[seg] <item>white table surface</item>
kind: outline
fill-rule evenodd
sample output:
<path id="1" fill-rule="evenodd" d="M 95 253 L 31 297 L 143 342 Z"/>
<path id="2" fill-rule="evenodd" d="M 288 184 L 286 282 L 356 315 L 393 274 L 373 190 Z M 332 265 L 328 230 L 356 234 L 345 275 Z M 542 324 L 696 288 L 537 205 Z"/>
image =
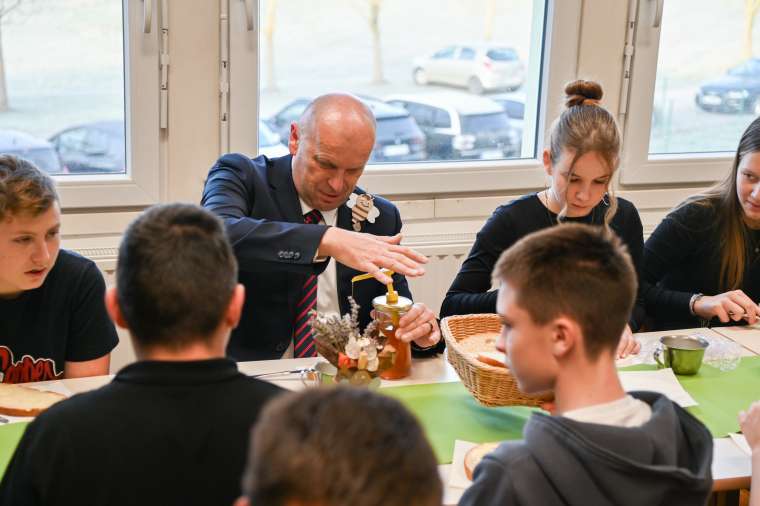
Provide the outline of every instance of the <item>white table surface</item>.
<path id="1" fill-rule="evenodd" d="M 714 439 L 713 479 L 717 481 L 748 480 L 751 475 L 751 464 L 749 456 L 745 454 L 728 438 Z M 435 358 L 415 359 L 413 365 L 411 376 L 403 380 L 383 381 L 380 387 L 449 382 L 459 381 L 457 374 L 443 355 Z M 294 370 L 311 367 L 317 362 L 318 358 L 303 358 L 262 361 L 242 362 L 238 363 L 239 371 L 251 375 Z M 53 386 L 55 390 L 76 393 L 92 390 L 110 382 L 112 375 L 86 378 L 70 379 L 36 383 L 35 386 Z M 732 334 L 740 331 L 726 331 L 722 329 L 712 329 L 698 328 L 664 332 L 639 333 L 635 337 L 642 342 L 642 349 L 647 350 L 663 335 L 674 334 L 691 334 L 704 335 L 713 338 L 731 338 Z M 450 464 L 438 466 L 445 489 L 444 505 L 453 505 L 457 503 L 464 490 L 448 486 L 448 476 L 451 468 Z M 268 381 L 289 390 L 298 390 L 304 388 L 298 374 L 286 375 L 264 378 Z M 619 367 L 652 362 L 650 357 L 640 355 L 617 361 Z M 753 356 L 758 355 L 745 347 L 742 356 Z M 760 327 L 753 329 L 760 341 Z"/>

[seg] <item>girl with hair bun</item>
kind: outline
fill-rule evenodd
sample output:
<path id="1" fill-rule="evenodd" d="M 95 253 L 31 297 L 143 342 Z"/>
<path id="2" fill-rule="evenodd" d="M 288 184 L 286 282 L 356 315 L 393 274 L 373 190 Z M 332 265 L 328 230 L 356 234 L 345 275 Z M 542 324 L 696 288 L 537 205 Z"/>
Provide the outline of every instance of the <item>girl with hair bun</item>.
<path id="1" fill-rule="evenodd" d="M 443 302 L 440 313 L 441 317 L 460 314 L 496 313 L 497 290 L 492 290 L 492 270 L 501 253 L 521 238 L 533 232 L 565 222 L 584 223 L 607 227 L 616 232 L 626 245 L 638 273 L 643 249 L 643 230 L 639 215 L 632 203 L 614 195 L 610 183 L 619 164 L 620 150 L 620 133 L 614 118 L 600 103 L 603 95 L 602 87 L 594 81 L 576 80 L 565 86 L 565 109 L 552 125 L 547 146 L 543 151 L 542 162 L 551 183 L 546 190 L 525 195 L 513 201 L 498 207 L 477 235 L 475 243 L 452 284 Z M 638 352 L 640 346 L 631 333 L 637 329 L 644 317 L 643 303 L 637 302 L 620 343 L 617 356 L 623 357 Z"/>

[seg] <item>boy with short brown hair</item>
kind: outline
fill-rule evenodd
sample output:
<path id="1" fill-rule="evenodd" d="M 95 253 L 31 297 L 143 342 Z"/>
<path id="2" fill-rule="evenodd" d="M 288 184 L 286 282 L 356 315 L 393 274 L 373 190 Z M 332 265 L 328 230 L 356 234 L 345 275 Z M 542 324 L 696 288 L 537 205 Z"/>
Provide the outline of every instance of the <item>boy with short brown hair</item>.
<path id="1" fill-rule="evenodd" d="M 313 389 L 276 399 L 266 407 L 252 434 L 248 466 L 243 478 L 244 497 L 239 499 L 235 506 L 301 506 L 308 505 L 331 506 L 440 506 L 442 499 L 442 487 L 434 454 L 419 424 L 411 413 L 396 400 L 367 390 L 353 387 L 339 387 L 330 389 Z"/>
<path id="2" fill-rule="evenodd" d="M 128 226 L 119 249 L 116 285 L 106 293 L 106 305 L 115 322 L 128 331 L 138 360 L 122 368 L 108 385 L 59 402 L 30 422 L 0 482 L 0 506 L 36 505 L 105 504 L 112 506 L 187 505 L 230 505 L 239 494 L 239 477 L 244 467 L 248 434 L 264 404 L 283 391 L 278 386 L 241 374 L 236 363 L 224 356 L 230 332 L 238 324 L 244 300 L 244 288 L 237 283 L 237 263 L 219 218 L 197 206 L 177 203 L 150 207 Z"/>
<path id="3" fill-rule="evenodd" d="M 503 322 L 502 338 L 497 346 L 507 353 L 507 363 L 524 393 L 555 392 L 556 417 L 534 412 L 524 429 L 524 441 L 505 442 L 475 468 L 473 485 L 462 498 L 460 505 L 532 504 L 553 505 L 637 504 L 688 505 L 705 504 L 711 489 L 712 436 L 699 421 L 664 396 L 650 392 L 624 392 L 615 368 L 615 350 L 636 296 L 636 276 L 629 255 L 619 239 L 607 229 L 576 224 L 567 224 L 528 235 L 502 254 L 494 270 L 494 278 L 501 282 L 496 306 Z"/>

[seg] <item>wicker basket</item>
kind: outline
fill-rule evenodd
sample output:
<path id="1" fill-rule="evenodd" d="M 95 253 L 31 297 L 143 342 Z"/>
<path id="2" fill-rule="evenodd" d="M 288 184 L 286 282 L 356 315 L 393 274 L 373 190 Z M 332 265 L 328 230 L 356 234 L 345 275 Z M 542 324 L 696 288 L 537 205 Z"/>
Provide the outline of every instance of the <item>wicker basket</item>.
<path id="1" fill-rule="evenodd" d="M 471 352 L 463 352 L 460 342 L 475 334 L 501 331 L 501 323 L 497 314 L 473 314 L 471 315 L 451 316 L 443 319 L 441 323 L 442 332 L 446 342 L 448 359 L 458 374 L 466 388 L 470 391 L 478 402 L 486 406 L 503 406 L 514 405 L 539 406 L 544 402 L 551 399 L 551 395 L 547 396 L 528 396 L 519 390 L 516 379 L 507 368 L 492 366 L 476 359 Z"/>

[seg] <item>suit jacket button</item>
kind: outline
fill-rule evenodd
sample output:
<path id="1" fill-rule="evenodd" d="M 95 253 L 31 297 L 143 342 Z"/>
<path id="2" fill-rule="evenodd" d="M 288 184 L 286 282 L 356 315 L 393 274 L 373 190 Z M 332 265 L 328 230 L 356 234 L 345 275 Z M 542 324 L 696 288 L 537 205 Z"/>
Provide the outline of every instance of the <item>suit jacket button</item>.
<path id="1" fill-rule="evenodd" d="M 280 342 L 276 345 L 275 349 L 277 352 L 281 352 L 281 353 L 285 351 L 289 345 L 289 343 L 287 342 Z"/>
<path id="2" fill-rule="evenodd" d="M 296 260 L 299 260 L 301 255 L 300 252 L 294 252 L 293 258 Z"/>

